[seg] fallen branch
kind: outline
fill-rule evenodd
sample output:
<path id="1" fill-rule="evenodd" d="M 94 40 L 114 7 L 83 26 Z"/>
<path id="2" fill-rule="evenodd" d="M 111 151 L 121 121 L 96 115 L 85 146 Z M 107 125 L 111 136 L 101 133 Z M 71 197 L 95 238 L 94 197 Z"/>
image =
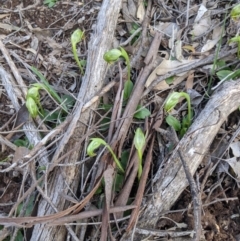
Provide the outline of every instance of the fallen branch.
<path id="1" fill-rule="evenodd" d="M 74 112 L 72 116 L 72 120 L 69 126 L 60 142 L 56 151 L 52 159 L 52 164 L 57 165 L 63 154 L 73 150 L 68 156 L 64 158 L 63 163 L 72 164 L 76 163 L 79 159 L 81 155 L 82 138 L 86 131 L 86 125 L 83 123 L 88 123 L 91 113 L 89 109 L 82 113 L 85 103 L 86 103 L 101 90 L 107 67 L 107 65 L 103 60 L 103 56 L 106 51 L 109 50 L 113 40 L 114 30 L 117 24 L 117 20 L 121 5 L 121 1 L 117 0 L 104 0 L 98 15 L 98 17 L 94 32 L 89 43 L 86 72 L 79 92 L 78 99 Z M 59 193 L 67 195 L 70 193 L 75 193 L 79 184 L 81 169 L 73 165 L 62 168 L 55 168 L 51 174 L 51 176 L 46 184 L 47 190 L 50 199 L 59 211 L 64 210 L 69 204 Z M 33 241 L 44 240 L 51 240 L 53 236 L 55 240 L 66 240 L 66 229 L 64 226 L 60 227 L 47 227 L 41 224 L 34 227 L 31 240 Z M 48 215 L 54 212 L 54 211 L 46 200 L 41 200 L 39 204 L 38 216 Z M 79 205 L 75 210 L 77 214 L 84 206 Z M 96 102 L 92 107 L 92 110 L 98 106 Z M 98 187 L 95 184 L 94 188 Z"/>
<path id="2" fill-rule="evenodd" d="M 215 58 L 216 58 L 216 53 L 214 53 L 203 59 L 197 60 L 199 61 L 194 62 L 182 67 L 180 67 L 171 71 L 164 75 L 160 76 L 151 83 L 144 92 L 144 94 L 142 95 L 146 96 L 149 92 L 153 90 L 155 86 L 166 79 L 175 75 L 178 74 L 184 73 L 197 68 L 201 66 L 207 65 L 213 63 Z M 237 48 L 236 48 L 229 51 L 223 51 L 219 53 L 218 58 L 219 59 L 221 59 L 234 54 L 237 52 Z"/>

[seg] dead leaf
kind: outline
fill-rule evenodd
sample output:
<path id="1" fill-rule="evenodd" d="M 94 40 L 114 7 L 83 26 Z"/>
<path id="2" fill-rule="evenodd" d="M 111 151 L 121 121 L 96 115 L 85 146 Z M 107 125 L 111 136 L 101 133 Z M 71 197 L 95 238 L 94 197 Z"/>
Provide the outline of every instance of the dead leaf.
<path id="1" fill-rule="evenodd" d="M 14 124 L 14 128 L 15 128 L 21 125 L 29 120 L 29 113 L 25 104 L 22 106 L 21 107 L 17 113 L 17 115 L 16 120 Z"/>
<path id="2" fill-rule="evenodd" d="M 197 106 L 202 102 L 203 96 L 195 90 L 193 89 L 188 89 L 187 92 L 190 96 L 192 106 Z"/>
<path id="3" fill-rule="evenodd" d="M 113 182 L 114 170 L 113 166 L 109 165 L 108 166 L 103 175 L 104 175 L 105 189 L 105 196 L 104 211 L 102 215 L 102 225 L 101 240 L 107 240 L 107 234 L 109 221 L 109 217 L 110 211 L 109 213 L 112 197 L 112 192 Z"/>
<path id="4" fill-rule="evenodd" d="M 38 27 L 37 28 L 33 28 L 29 26 L 28 26 L 32 32 L 36 35 L 38 39 L 42 41 L 47 40 L 45 39 L 52 36 L 50 35 L 52 35 L 50 30 L 48 29 L 42 29 Z"/>
<path id="5" fill-rule="evenodd" d="M 136 17 L 137 9 L 136 5 L 134 1 L 135 0 L 129 0 L 127 1 L 128 3 L 128 11 L 131 16 L 131 17 L 135 18 Z"/>
<path id="6" fill-rule="evenodd" d="M 190 71 L 188 76 L 186 82 L 185 86 L 187 90 L 190 89 L 194 88 L 193 87 L 194 73 L 196 71 Z"/>
<path id="7" fill-rule="evenodd" d="M 215 47 L 217 43 L 219 40 L 220 39 L 216 39 L 212 40 L 207 40 L 206 44 L 202 47 L 201 52 L 202 53 L 206 52 L 210 50 Z"/>
<path id="8" fill-rule="evenodd" d="M 19 147 L 17 147 L 15 152 L 14 155 L 13 160 L 12 162 L 14 163 L 20 160 L 21 159 L 31 151 L 27 148 L 22 146 Z"/>
<path id="9" fill-rule="evenodd" d="M 138 20 L 139 18 L 139 20 L 141 24 L 143 20 L 145 15 L 145 11 L 144 4 L 142 0 L 139 0 L 138 2 L 137 15 Z"/>
<path id="10" fill-rule="evenodd" d="M 15 31 L 20 31 L 20 28 L 13 25 L 0 23 L 0 28 L 7 30 L 8 32 Z"/>
<path id="11" fill-rule="evenodd" d="M 181 62 L 174 60 L 168 60 L 164 59 L 159 66 L 155 68 L 155 69 L 150 75 L 147 80 L 145 85 L 146 87 L 146 88 L 160 75 L 164 75 L 171 71 L 175 70 L 180 67 L 182 67 L 187 64 L 195 62 L 197 60 L 182 60 Z M 172 82 L 173 85 L 179 84 L 182 81 L 189 75 L 189 72 L 185 72 L 175 76 L 173 81 Z M 167 81 L 163 81 L 153 88 L 156 90 L 163 90 L 169 88 L 169 85 L 165 82 Z"/>
<path id="12" fill-rule="evenodd" d="M 222 27 L 220 26 L 218 27 L 217 27 L 213 30 L 212 39 L 213 40 L 207 40 L 207 43 L 202 47 L 201 52 L 203 52 L 201 53 L 206 52 L 210 50 L 216 46 L 217 42 L 221 39 L 222 35 Z"/>
<path id="13" fill-rule="evenodd" d="M 193 29 L 190 33 L 194 36 L 199 36 L 205 33 L 210 28 L 211 24 L 210 12 L 205 10 L 207 9 L 202 5 L 200 5 L 204 7 L 200 7 L 198 13 L 198 14 L 194 22 Z"/>
<path id="14" fill-rule="evenodd" d="M 175 55 L 176 59 L 180 61 L 181 62 L 184 58 L 182 54 L 182 42 L 183 41 L 179 40 L 177 42 L 176 40 L 175 47 Z"/>
<path id="15" fill-rule="evenodd" d="M 55 50 L 58 49 L 62 49 L 63 48 L 61 44 L 59 44 L 53 39 L 49 37 L 48 36 L 45 40 L 47 44 L 48 43 L 51 48 Z"/>
<path id="16" fill-rule="evenodd" d="M 212 39 L 220 39 L 220 38 L 222 34 L 222 30 L 223 32 L 222 26 L 218 26 L 214 28 L 212 36 Z M 225 34 L 224 32 L 223 37 Z"/>
<path id="17" fill-rule="evenodd" d="M 233 171 L 236 175 L 238 182 L 240 179 L 240 161 L 237 160 L 237 157 L 233 157 L 233 158 L 226 159 L 225 162 L 230 165 Z"/>
<path id="18" fill-rule="evenodd" d="M 2 19 L 10 15 L 11 14 L 0 14 L 0 19 Z"/>
<path id="19" fill-rule="evenodd" d="M 188 50 L 194 53 L 196 52 L 194 47 L 190 45 L 186 45 L 182 47 L 183 49 Z"/>
<path id="20" fill-rule="evenodd" d="M 202 19 L 204 15 L 208 10 L 203 4 L 201 4 L 198 10 L 197 16 L 196 17 L 194 21 L 196 23 Z"/>
<path id="21" fill-rule="evenodd" d="M 230 147 L 234 156 L 236 157 L 240 157 L 240 142 L 232 142 L 230 145 Z"/>
<path id="22" fill-rule="evenodd" d="M 164 22 L 166 23 L 161 22 L 155 26 L 155 30 L 156 29 L 163 33 L 169 37 L 172 37 L 173 33 L 176 37 L 176 35 L 179 29 L 179 27 L 176 23 L 170 22 Z"/>

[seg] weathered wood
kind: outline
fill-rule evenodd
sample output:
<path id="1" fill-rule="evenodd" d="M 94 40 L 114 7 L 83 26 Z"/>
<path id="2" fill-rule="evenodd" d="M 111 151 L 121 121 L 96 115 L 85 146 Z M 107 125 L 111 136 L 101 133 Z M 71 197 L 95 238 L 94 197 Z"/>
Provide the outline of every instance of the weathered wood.
<path id="1" fill-rule="evenodd" d="M 116 0 L 104 0 L 99 13 L 95 30 L 91 37 L 88 49 L 87 65 L 86 72 L 78 97 L 79 102 L 76 107 L 73 115 L 73 119 L 59 145 L 58 152 L 53 158 L 53 162 L 56 162 L 59 156 L 59 153 L 65 153 L 79 146 L 79 149 L 72 152 L 67 159 L 62 162 L 66 163 L 74 163 L 79 160 L 81 152 L 81 144 L 79 141 L 86 131 L 86 126 L 81 123 L 88 123 L 90 115 L 90 111 L 86 111 L 82 113 L 83 104 L 90 100 L 102 87 L 107 65 L 103 59 L 103 54 L 111 47 L 119 13 L 122 1 Z M 59 194 L 69 194 L 71 188 L 71 191 L 75 192 L 80 179 L 80 168 L 73 166 L 74 167 L 56 168 L 51 174 L 51 181 L 47 188 L 47 191 L 49 199 L 59 211 L 65 209 L 68 202 Z M 66 240 L 66 227 L 48 227 L 41 224 L 35 226 L 33 231 L 31 241 L 53 240 Z M 54 209 L 44 200 L 40 200 L 38 211 L 38 216 L 41 216 L 53 213 Z M 97 104 L 96 104 L 91 107 L 92 109 L 96 108 Z"/>
<path id="2" fill-rule="evenodd" d="M 143 207 L 143 212 L 141 212 L 137 226 L 138 228 L 153 229 L 155 226 L 161 214 L 161 212 L 169 210 L 183 191 L 188 185 L 185 173 L 181 164 L 181 161 L 177 152 L 177 148 L 181 152 L 184 159 L 188 165 L 192 174 L 194 174 L 196 170 L 202 161 L 204 156 L 224 121 L 226 120 L 230 113 L 237 109 L 240 105 L 240 80 L 235 81 L 230 81 L 223 84 L 213 95 L 202 112 L 198 116 L 185 136 L 179 143 L 176 149 L 165 165 L 165 168 L 159 170 L 155 176 L 152 195 Z M 141 240 L 141 238 L 135 233 L 134 240 Z M 131 240 L 131 234 L 127 238 L 126 236 L 121 240 Z"/>

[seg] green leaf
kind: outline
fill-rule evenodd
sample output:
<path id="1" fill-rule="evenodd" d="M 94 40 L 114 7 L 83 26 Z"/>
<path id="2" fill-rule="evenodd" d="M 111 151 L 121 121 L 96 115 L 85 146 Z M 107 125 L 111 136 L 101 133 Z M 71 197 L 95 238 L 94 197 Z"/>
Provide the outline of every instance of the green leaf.
<path id="1" fill-rule="evenodd" d="M 101 184 L 96 191 L 95 194 L 97 195 L 98 194 L 102 194 L 103 192 L 103 186 Z"/>
<path id="2" fill-rule="evenodd" d="M 124 169 L 128 168 L 127 167 L 128 159 L 129 159 L 130 151 L 128 150 L 124 150 L 121 155 L 121 163 Z"/>
<path id="3" fill-rule="evenodd" d="M 32 213 L 34 205 L 34 201 L 35 199 L 34 195 L 31 195 L 29 199 L 29 201 L 26 205 L 26 211 L 24 215 L 25 216 L 30 216 Z M 23 207 L 23 203 L 20 203 L 17 208 L 17 216 L 19 216 Z"/>
<path id="4" fill-rule="evenodd" d="M 133 82 L 131 81 L 126 81 L 124 85 L 124 98 L 123 96 L 124 100 L 128 100 L 132 92 L 133 88 Z"/>
<path id="5" fill-rule="evenodd" d="M 140 28 L 140 26 L 138 24 L 134 23 L 132 24 L 132 28 L 129 33 L 131 34 L 129 35 L 133 35 L 138 28 Z M 136 35 L 135 36 L 132 40 L 131 43 L 132 46 L 140 36 L 142 34 L 140 32 Z"/>
<path id="6" fill-rule="evenodd" d="M 29 142 L 27 138 L 23 138 L 25 139 L 18 139 L 14 141 L 14 144 L 19 147 L 21 146 L 24 147 L 28 148 L 30 143 Z"/>
<path id="7" fill-rule="evenodd" d="M 230 70 L 228 66 L 227 68 L 226 63 L 224 60 L 218 60 L 216 63 L 217 68 L 222 68 L 226 66 L 225 70 L 226 69 L 229 70 Z"/>
<path id="8" fill-rule="evenodd" d="M 140 119 L 144 119 L 149 116 L 151 115 L 151 113 L 147 108 L 143 107 L 140 105 L 138 105 L 137 110 L 138 111 L 134 114 L 134 118 Z"/>
<path id="9" fill-rule="evenodd" d="M 234 70 L 232 77 L 231 75 L 232 79 L 239 78 L 240 76 L 240 69 L 239 69 L 235 71 Z"/>
<path id="10" fill-rule="evenodd" d="M 44 110 L 43 113 L 43 119 L 46 121 L 55 123 L 56 121 L 61 119 L 61 110 L 57 110 L 53 112 L 47 111 L 49 110 Z M 64 119 L 62 117 L 62 120 L 60 122 Z"/>
<path id="11" fill-rule="evenodd" d="M 173 84 L 174 80 L 174 76 L 172 76 L 170 77 L 165 79 L 165 80 L 168 85 Z"/>
<path id="12" fill-rule="evenodd" d="M 120 191 L 124 181 L 124 176 L 120 174 L 117 173 L 115 176 L 114 185 L 114 191 L 119 192 Z"/>
<path id="13" fill-rule="evenodd" d="M 182 128 L 180 131 L 180 137 L 182 138 L 185 134 L 186 133 L 188 128 Z"/>
<path id="14" fill-rule="evenodd" d="M 75 98 L 74 98 L 70 95 L 64 95 L 63 94 L 62 99 L 65 104 L 65 105 L 68 109 L 68 110 L 73 107 L 76 101 Z"/>
<path id="15" fill-rule="evenodd" d="M 180 121 L 176 119 L 176 118 L 171 115 L 169 115 L 166 117 L 166 121 L 169 126 L 173 127 L 176 131 L 180 131 L 181 129 L 181 125 Z"/>
<path id="16" fill-rule="evenodd" d="M 100 131 L 105 131 L 109 129 L 110 123 L 111 118 L 107 117 L 103 118 L 103 120 L 101 122 L 100 127 Z"/>
<path id="17" fill-rule="evenodd" d="M 24 237 L 21 230 L 19 230 L 18 229 L 17 234 L 14 240 L 15 241 L 24 241 Z"/>
<path id="18" fill-rule="evenodd" d="M 110 110 L 113 106 L 112 104 L 103 104 L 99 107 L 102 108 L 105 112 L 106 110 L 106 112 Z"/>
<path id="19" fill-rule="evenodd" d="M 227 80 L 231 79 L 231 76 L 235 73 L 233 71 L 227 70 L 221 70 L 216 73 L 216 74 L 220 80 L 224 80 L 223 79 Z"/>
<path id="20" fill-rule="evenodd" d="M 133 34 L 140 26 L 136 23 L 132 23 L 132 28 L 130 32 L 130 34 Z"/>
<path id="21" fill-rule="evenodd" d="M 81 66 L 86 67 L 87 63 L 87 61 L 85 60 L 80 60 L 80 62 Z"/>
<path id="22" fill-rule="evenodd" d="M 188 129 L 190 127 L 191 123 L 191 120 L 189 123 L 189 119 L 188 116 L 184 116 L 182 120 L 182 130 L 184 128 Z"/>
<path id="23" fill-rule="evenodd" d="M 51 8 L 57 3 L 54 1 L 48 4 L 49 9 L 50 8 Z"/>

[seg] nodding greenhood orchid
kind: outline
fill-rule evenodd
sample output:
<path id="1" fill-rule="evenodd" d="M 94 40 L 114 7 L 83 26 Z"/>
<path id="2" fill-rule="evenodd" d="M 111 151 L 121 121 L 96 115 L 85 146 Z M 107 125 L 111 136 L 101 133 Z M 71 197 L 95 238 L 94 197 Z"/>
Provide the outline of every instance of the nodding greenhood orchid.
<path id="1" fill-rule="evenodd" d="M 131 80 L 130 72 L 131 70 L 130 66 L 130 62 L 129 57 L 126 51 L 121 47 L 118 48 L 120 49 L 112 49 L 105 53 L 103 57 L 106 62 L 110 64 L 114 63 L 115 62 L 121 57 L 122 57 L 125 59 L 127 67 L 128 75 L 127 80 L 124 85 L 124 100 L 126 100 L 129 98 L 133 88 L 133 84 Z"/>
<path id="2" fill-rule="evenodd" d="M 92 157 L 96 155 L 97 154 L 93 152 L 102 145 L 106 147 L 109 151 L 113 157 L 114 160 L 119 170 L 123 173 L 124 173 L 124 170 L 120 162 L 109 145 L 102 139 L 100 138 L 90 138 L 91 142 L 89 144 L 87 148 L 87 154 Z"/>
<path id="3" fill-rule="evenodd" d="M 192 120 L 192 114 L 190 98 L 189 94 L 188 94 L 184 92 L 174 92 L 170 94 L 165 103 L 164 107 L 165 111 L 169 113 L 179 102 L 180 98 L 184 98 L 187 100 L 188 110 L 188 115 L 182 119 L 182 124 L 174 117 L 172 115 L 168 115 L 166 119 L 166 121 L 168 124 L 168 125 L 173 127 L 176 131 L 180 131 L 180 135 L 181 137 L 184 135 L 191 124 Z"/>
<path id="4" fill-rule="evenodd" d="M 83 67 L 78 57 L 77 52 L 77 47 L 76 47 L 79 42 L 84 38 L 84 32 L 79 29 L 78 29 L 74 31 L 71 36 L 72 51 L 74 56 L 75 61 L 76 61 L 78 66 L 80 70 L 82 75 L 84 75 Z"/>

